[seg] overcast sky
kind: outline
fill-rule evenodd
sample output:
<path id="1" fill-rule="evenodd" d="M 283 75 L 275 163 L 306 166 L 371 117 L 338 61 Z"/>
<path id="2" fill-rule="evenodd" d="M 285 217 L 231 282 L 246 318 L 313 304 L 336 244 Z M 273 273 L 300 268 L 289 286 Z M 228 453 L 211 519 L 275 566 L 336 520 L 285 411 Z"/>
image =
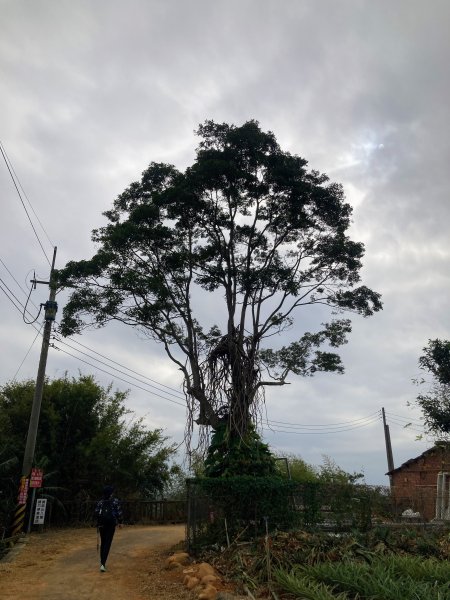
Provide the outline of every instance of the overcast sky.
<path id="1" fill-rule="evenodd" d="M 368 483 L 387 483 L 387 466 L 380 409 L 385 406 L 391 431 L 395 466 L 421 453 L 432 442 L 415 440 L 421 430 L 419 410 L 407 406 L 418 393 L 411 380 L 419 375 L 417 360 L 429 338 L 450 338 L 449 276 L 450 84 L 450 4 L 445 0 L 327 0 L 189 0 L 76 0 L 0 0 L 0 138 L 26 195 L 24 203 L 49 260 L 54 245 L 58 246 L 57 265 L 92 256 L 91 230 L 106 222 L 101 213 L 153 161 L 169 162 L 182 169 L 192 163 L 197 142 L 194 131 L 206 118 L 238 125 L 256 118 L 264 130 L 273 130 L 282 148 L 306 158 L 311 166 L 343 184 L 354 211 L 351 237 L 366 244 L 362 282 L 383 295 L 384 311 L 368 319 L 353 317 L 353 331 L 342 353 L 346 368 L 345 375 L 321 374 L 308 380 L 292 377 L 291 385 L 267 394 L 267 419 L 281 423 L 263 430 L 264 439 L 279 453 L 294 453 L 317 465 L 326 454 L 348 471 L 364 471 Z M 60 343 L 49 354 L 47 372 L 50 377 L 93 373 L 102 384 L 112 381 L 118 389 L 130 389 L 129 407 L 151 427 L 162 427 L 175 442 L 182 443 L 185 417 L 178 373 L 158 347 L 117 325 L 65 341 L 91 355 L 91 359 Z M 32 325 L 26 325 L 13 303 L 25 303 L 33 272 L 45 281 L 50 269 L 4 162 L 0 163 L 1 233 L 0 273 L 1 349 L 0 383 L 36 377 L 41 341 Z M 30 311 L 48 298 L 48 288 L 42 284 L 31 295 Z M 107 367 L 92 359 L 92 350 L 118 363 Z M 298 312 L 296 330 L 300 335 L 309 317 Z M 140 374 L 140 383 L 118 372 L 126 367 Z M 171 388 L 150 389 L 144 376 Z M 66 351 L 105 370 L 101 371 L 68 355 Z M 402 428 L 411 419 L 415 429 Z M 316 426 L 302 430 L 297 425 Z"/>

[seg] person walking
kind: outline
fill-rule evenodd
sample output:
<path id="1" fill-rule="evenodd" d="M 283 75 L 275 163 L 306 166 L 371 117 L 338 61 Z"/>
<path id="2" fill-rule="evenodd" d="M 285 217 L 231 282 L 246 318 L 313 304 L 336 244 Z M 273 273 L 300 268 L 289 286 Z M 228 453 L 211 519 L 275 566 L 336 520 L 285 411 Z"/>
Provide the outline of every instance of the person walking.
<path id="1" fill-rule="evenodd" d="M 97 502 L 94 513 L 97 521 L 97 531 L 99 532 L 101 541 L 100 548 L 100 572 L 106 572 L 106 563 L 109 553 L 114 535 L 116 526 L 122 527 L 123 516 L 119 500 L 113 496 L 114 488 L 108 484 L 103 491 L 103 497 Z"/>

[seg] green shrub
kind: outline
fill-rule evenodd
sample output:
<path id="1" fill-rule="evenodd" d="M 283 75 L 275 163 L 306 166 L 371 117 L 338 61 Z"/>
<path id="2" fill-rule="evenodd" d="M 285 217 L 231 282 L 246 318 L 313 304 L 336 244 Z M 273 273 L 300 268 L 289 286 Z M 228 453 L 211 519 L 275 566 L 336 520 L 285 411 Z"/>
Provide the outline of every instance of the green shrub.
<path id="1" fill-rule="evenodd" d="M 394 557 L 367 561 L 352 560 L 333 562 L 323 562 L 312 565 L 296 565 L 289 574 L 285 570 L 279 569 L 274 572 L 276 580 L 283 589 L 292 593 L 297 580 L 302 587 L 307 582 L 311 582 L 325 586 L 329 592 L 349 594 L 352 598 L 356 597 L 365 600 L 378 598 L 384 600 L 442 600 L 450 597 L 450 585 L 439 571 L 439 581 L 432 578 L 438 571 L 434 561 L 419 568 L 417 561 L 408 557 L 401 561 L 396 561 Z M 298 593 L 297 598 L 308 597 Z"/>
<path id="2" fill-rule="evenodd" d="M 268 445 L 263 442 L 252 425 L 244 437 L 231 435 L 227 422 L 222 422 L 214 431 L 204 464 L 204 473 L 206 477 L 214 478 L 219 477 L 229 477 L 246 475 L 256 477 L 274 476 L 277 472 L 275 458 L 269 449 Z"/>

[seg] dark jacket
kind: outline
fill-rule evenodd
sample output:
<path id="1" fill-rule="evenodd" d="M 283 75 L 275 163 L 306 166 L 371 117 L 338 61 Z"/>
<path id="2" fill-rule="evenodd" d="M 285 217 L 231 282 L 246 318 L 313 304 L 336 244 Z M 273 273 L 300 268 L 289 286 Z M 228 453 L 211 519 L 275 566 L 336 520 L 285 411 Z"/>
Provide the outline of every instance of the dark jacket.
<path id="1" fill-rule="evenodd" d="M 123 516 L 122 511 L 119 500 L 115 497 L 111 497 L 107 499 L 103 498 L 103 499 L 97 502 L 94 513 L 97 521 L 97 526 L 102 526 L 101 517 L 104 502 L 111 502 L 112 514 L 114 518 L 114 525 L 122 524 L 123 520 Z"/>

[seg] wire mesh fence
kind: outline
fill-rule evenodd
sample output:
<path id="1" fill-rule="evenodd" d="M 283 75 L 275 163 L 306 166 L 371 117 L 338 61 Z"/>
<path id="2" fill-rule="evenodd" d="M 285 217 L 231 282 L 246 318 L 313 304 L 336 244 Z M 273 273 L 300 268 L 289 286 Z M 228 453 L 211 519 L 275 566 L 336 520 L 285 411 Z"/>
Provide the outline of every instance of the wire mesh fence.
<path id="1" fill-rule="evenodd" d="M 392 522 L 400 517 L 399 509 L 389 487 L 348 484 L 296 483 L 278 479 L 237 477 L 219 480 L 192 479 L 187 481 L 187 543 L 189 550 L 195 551 L 200 547 L 211 544 L 226 546 L 234 542 L 265 535 L 269 531 L 277 530 L 286 531 L 297 528 L 341 531 L 356 528 L 362 530 L 369 529 L 376 522 Z"/>
<path id="2" fill-rule="evenodd" d="M 186 523 L 186 501 L 170 501 L 166 500 L 152 501 L 125 500 L 121 501 L 124 523 L 129 524 L 143 524 Z M 91 500 L 81 501 L 73 500 L 62 503 L 54 502 L 49 503 L 46 519 L 46 526 L 54 527 L 94 525 L 95 521 L 94 513 L 96 502 Z"/>

